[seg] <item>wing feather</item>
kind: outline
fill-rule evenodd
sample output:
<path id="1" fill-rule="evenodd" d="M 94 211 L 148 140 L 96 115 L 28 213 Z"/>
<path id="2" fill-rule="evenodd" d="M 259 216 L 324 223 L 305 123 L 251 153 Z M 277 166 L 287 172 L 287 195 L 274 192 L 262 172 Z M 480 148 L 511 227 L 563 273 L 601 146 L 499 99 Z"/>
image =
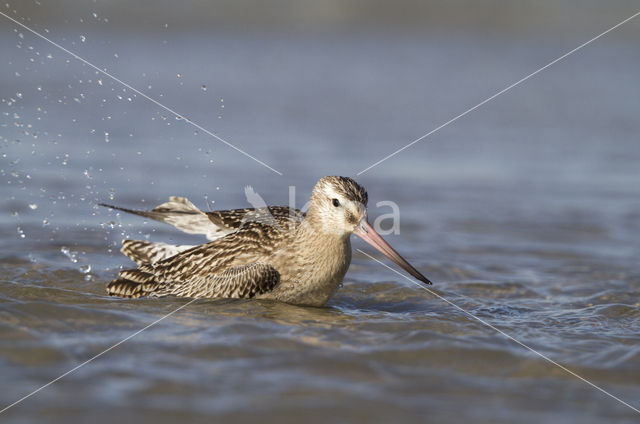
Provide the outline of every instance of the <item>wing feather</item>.
<path id="1" fill-rule="evenodd" d="M 216 240 L 240 229 L 248 223 L 260 223 L 275 227 L 281 230 L 289 229 L 304 219 L 305 214 L 299 210 L 285 206 L 271 206 L 263 208 L 250 208 L 203 212 L 185 197 L 171 196 L 169 201 L 162 204 L 149 211 L 136 210 L 100 203 L 103 206 L 155 220 L 169 224 L 189 234 L 203 234 L 211 241 Z"/>

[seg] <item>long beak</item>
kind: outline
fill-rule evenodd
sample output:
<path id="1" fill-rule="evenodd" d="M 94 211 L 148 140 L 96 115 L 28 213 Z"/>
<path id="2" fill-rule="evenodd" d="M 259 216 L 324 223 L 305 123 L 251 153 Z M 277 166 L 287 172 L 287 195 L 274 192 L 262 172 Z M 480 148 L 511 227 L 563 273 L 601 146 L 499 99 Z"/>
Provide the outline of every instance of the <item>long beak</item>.
<path id="1" fill-rule="evenodd" d="M 417 279 L 428 285 L 433 284 L 429 280 L 418 271 L 399 254 L 375 231 L 364 218 L 354 232 L 358 236 L 382 253 L 395 263 Z"/>

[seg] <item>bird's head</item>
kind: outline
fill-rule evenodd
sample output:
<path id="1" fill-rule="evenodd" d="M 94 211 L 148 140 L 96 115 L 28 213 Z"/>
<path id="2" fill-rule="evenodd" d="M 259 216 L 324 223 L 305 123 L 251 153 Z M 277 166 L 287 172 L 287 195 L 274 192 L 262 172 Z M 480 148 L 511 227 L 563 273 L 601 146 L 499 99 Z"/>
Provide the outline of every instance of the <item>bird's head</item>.
<path id="1" fill-rule="evenodd" d="M 366 221 L 368 196 L 366 190 L 352 179 L 347 177 L 331 176 L 322 177 L 316 184 L 311 195 L 308 215 L 315 221 L 317 230 L 342 236 L 347 237 L 356 230 L 362 220 Z"/>
<path id="2" fill-rule="evenodd" d="M 333 234 L 339 237 L 347 238 L 353 233 L 374 247 L 413 276 L 427 284 L 432 283 L 404 259 L 373 229 L 367 220 L 367 209 L 368 195 L 365 189 L 349 177 L 327 176 L 320 179 L 316 184 L 312 192 L 307 217 L 315 230 L 327 234 Z"/>

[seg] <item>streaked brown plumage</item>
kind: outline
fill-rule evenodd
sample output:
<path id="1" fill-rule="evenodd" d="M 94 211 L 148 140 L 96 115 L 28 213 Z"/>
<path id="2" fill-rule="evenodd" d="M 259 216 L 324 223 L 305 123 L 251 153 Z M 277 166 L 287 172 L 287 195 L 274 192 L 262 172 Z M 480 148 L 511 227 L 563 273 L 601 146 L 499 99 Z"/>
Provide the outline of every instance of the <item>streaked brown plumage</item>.
<path id="1" fill-rule="evenodd" d="M 322 306 L 329 300 L 343 279 L 351 260 L 350 234 L 354 232 L 425 283 L 431 283 L 403 259 L 375 233 L 366 220 L 367 192 L 351 178 L 330 176 L 320 179 L 313 190 L 307 214 L 286 206 L 271 206 L 264 208 L 203 212 L 185 198 L 176 197 L 150 211 L 139 211 L 103 205 L 171 224 L 188 233 L 203 233 L 212 241 L 198 246 L 178 246 L 143 241 L 123 240 L 122 252 L 139 264 L 137 269 L 128 269 L 120 272 L 119 278 L 109 283 L 107 290 L 110 295 L 132 298 L 169 295 L 202 298 L 253 298 L 272 299 L 299 305 Z"/>

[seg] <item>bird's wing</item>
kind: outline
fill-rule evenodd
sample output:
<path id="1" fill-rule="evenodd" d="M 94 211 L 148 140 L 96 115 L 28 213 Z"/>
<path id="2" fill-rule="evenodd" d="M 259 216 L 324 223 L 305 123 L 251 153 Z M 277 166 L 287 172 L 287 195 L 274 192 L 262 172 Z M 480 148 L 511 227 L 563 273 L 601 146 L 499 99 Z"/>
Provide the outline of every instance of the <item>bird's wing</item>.
<path id="1" fill-rule="evenodd" d="M 276 281 L 274 276 L 277 271 L 269 263 L 270 256 L 281 247 L 281 243 L 285 243 L 289 236 L 272 226 L 258 223 L 243 227 L 222 238 L 181 252 L 173 256 L 155 263 L 146 263 L 136 269 L 122 270 L 119 277 L 108 285 L 108 294 L 126 297 L 157 296 L 173 295 L 195 297 L 248 297 L 271 290 L 279 281 L 279 273 Z"/>
<path id="2" fill-rule="evenodd" d="M 297 209 L 286 206 L 266 206 L 268 207 L 237 209 L 206 212 L 206 214 L 213 224 L 226 229 L 230 232 L 235 231 L 248 224 L 257 223 L 275 227 L 281 230 L 286 230 L 291 225 L 295 226 L 304 219 L 305 214 Z"/>
<path id="3" fill-rule="evenodd" d="M 280 273 L 271 265 L 264 263 L 253 263 L 231 267 L 220 273 L 208 275 L 190 279 L 188 283 L 184 284 L 167 285 L 153 295 L 158 296 L 171 295 L 185 297 L 228 298 L 240 298 L 247 299 L 271 291 L 280 281 Z"/>
<path id="4" fill-rule="evenodd" d="M 273 290 L 280 281 L 280 274 L 275 268 L 268 264 L 262 263 L 253 263 L 231 267 L 219 273 L 204 275 L 189 279 L 187 282 L 161 283 L 155 280 L 152 274 L 139 270 L 125 270 L 120 273 L 121 277 L 113 281 L 107 286 L 108 295 L 130 298 L 136 298 L 148 296 L 154 297 L 175 296 L 197 298 L 242 298 L 247 299 Z"/>
<path id="5" fill-rule="evenodd" d="M 146 296 L 161 297 L 170 295 L 183 297 L 202 298 L 250 298 L 271 291 L 280 281 L 280 274 L 274 267 L 266 263 L 257 262 L 248 264 L 232 266 L 218 272 L 199 273 L 185 276 L 179 280 L 171 280 L 167 281 L 153 272 L 153 267 L 151 266 L 121 271 L 119 278 L 111 282 L 107 287 L 108 295 L 130 298 L 137 298 Z"/>
<path id="6" fill-rule="evenodd" d="M 175 196 L 170 196 L 169 201 L 160 205 L 149 211 L 142 211 L 125 208 L 102 203 L 99 205 L 152 219 L 170 224 L 183 231 L 190 234 L 203 234 L 210 240 L 216 240 L 232 231 L 224 227 L 219 227 L 214 224 L 208 219 L 207 215 L 186 198 Z"/>
<path id="7" fill-rule="evenodd" d="M 296 209 L 283 206 L 274 206 L 256 209 L 252 208 L 215 211 L 204 213 L 185 197 L 171 196 L 169 201 L 162 204 L 149 211 L 140 211 L 101 203 L 100 205 L 125 212 L 134 214 L 170 224 L 183 231 L 190 234 L 203 234 L 210 240 L 216 240 L 240 229 L 245 223 L 257 221 L 271 225 L 291 228 L 304 218 L 304 214 Z"/>

